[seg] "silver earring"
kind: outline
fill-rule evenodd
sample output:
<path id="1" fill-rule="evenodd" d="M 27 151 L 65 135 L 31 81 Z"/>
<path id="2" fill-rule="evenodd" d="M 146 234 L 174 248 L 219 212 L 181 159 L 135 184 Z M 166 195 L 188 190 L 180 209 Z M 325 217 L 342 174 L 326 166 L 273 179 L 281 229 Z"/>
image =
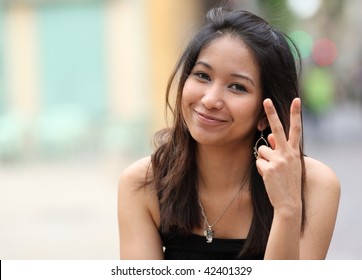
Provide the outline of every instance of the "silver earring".
<path id="1" fill-rule="evenodd" d="M 260 137 L 256 142 L 253 149 L 254 151 L 254 155 L 257 160 L 258 158 L 258 147 L 264 144 L 265 145 L 268 147 L 269 147 L 269 145 L 266 139 L 265 139 L 263 135 L 263 131 L 261 131 L 261 133 Z M 261 141 L 265 143 L 260 143 Z"/>

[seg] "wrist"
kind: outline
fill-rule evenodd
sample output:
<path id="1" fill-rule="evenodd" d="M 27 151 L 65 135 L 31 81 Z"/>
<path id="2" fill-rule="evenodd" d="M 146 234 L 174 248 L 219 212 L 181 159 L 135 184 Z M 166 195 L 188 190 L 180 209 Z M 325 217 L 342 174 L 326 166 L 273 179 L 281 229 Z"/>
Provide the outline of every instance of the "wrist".
<path id="1" fill-rule="evenodd" d="M 302 215 L 302 203 L 300 202 L 295 202 L 297 203 L 285 204 L 283 206 L 275 207 L 274 210 L 274 217 L 279 217 L 286 220 L 290 219 L 294 220 L 297 219 L 301 219 Z"/>

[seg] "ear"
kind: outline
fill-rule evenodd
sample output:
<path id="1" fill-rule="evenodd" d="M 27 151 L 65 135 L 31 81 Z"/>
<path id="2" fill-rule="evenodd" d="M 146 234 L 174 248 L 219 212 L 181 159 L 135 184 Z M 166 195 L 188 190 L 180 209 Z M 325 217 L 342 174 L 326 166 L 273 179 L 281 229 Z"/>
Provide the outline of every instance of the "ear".
<path id="1" fill-rule="evenodd" d="M 260 131 L 264 131 L 269 125 L 267 117 L 265 113 L 263 113 L 260 118 L 257 125 L 257 129 Z"/>

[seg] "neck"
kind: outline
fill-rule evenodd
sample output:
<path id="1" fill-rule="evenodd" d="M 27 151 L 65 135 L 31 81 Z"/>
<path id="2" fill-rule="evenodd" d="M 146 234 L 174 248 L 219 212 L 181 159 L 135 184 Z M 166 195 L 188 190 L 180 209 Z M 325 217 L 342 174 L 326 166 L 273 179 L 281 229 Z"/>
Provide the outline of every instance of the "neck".
<path id="1" fill-rule="evenodd" d="M 238 149 L 228 149 L 217 147 L 210 147 L 199 145 L 197 149 L 197 162 L 199 178 L 198 177 L 199 182 L 198 183 L 200 191 L 204 190 L 216 192 L 223 192 L 228 190 L 232 190 L 240 186 L 241 181 L 247 176 L 252 164 L 252 152 L 251 148 L 247 149 L 241 147 Z"/>

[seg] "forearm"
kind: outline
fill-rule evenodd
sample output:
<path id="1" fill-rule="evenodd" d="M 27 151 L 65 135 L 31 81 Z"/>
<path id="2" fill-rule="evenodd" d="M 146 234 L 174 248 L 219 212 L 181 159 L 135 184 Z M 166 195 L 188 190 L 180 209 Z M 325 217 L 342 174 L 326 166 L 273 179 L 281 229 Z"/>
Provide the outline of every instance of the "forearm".
<path id="1" fill-rule="evenodd" d="M 302 215 L 301 206 L 296 206 L 288 209 L 278 210 L 274 210 L 274 216 L 272 225 L 266 249 L 265 255 L 264 259 L 277 259 L 281 260 L 292 259 L 299 259 L 299 249 L 301 229 L 301 219 Z"/>

